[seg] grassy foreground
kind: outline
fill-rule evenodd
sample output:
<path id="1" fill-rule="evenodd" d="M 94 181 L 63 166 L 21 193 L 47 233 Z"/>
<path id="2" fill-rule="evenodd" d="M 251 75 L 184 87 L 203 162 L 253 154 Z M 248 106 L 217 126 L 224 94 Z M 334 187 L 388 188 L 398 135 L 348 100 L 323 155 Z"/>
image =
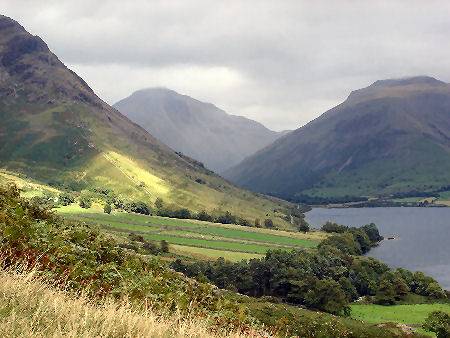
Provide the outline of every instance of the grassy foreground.
<path id="1" fill-rule="evenodd" d="M 128 302 L 103 301 L 96 304 L 83 296 L 75 296 L 55 289 L 35 277 L 33 273 L 23 274 L 10 273 L 0 270 L 0 332 L 3 337 L 107 337 L 115 338 L 130 337 L 156 337 L 160 338 L 181 337 L 215 338 L 220 337 L 257 337 L 262 333 L 250 332 L 243 334 L 235 332 L 213 332 L 205 320 L 198 318 L 189 318 L 174 314 L 164 317 L 150 310 L 142 311 L 135 310 Z"/>

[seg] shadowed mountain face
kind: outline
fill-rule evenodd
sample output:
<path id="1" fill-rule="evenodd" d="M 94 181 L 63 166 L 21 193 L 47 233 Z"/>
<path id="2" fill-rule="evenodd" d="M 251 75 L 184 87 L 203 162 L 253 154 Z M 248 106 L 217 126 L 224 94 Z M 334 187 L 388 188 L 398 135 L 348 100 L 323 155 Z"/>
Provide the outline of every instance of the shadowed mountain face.
<path id="1" fill-rule="evenodd" d="M 167 203 L 199 210 L 225 209 L 247 217 L 263 217 L 268 209 L 274 209 L 281 204 L 242 190 L 232 186 L 191 158 L 178 154 L 97 97 L 84 81 L 62 63 L 39 37 L 30 34 L 14 20 L 0 15 L 0 167 L 23 173 L 39 180 L 75 189 L 82 187 L 101 187 L 111 189 L 122 196 L 152 202 L 159 196 Z M 250 215 L 244 215 L 248 210 L 252 210 Z"/>
<path id="2" fill-rule="evenodd" d="M 202 162 L 210 169 L 220 173 L 241 161 L 246 157 L 265 147 L 284 134 L 271 131 L 258 122 L 239 116 L 230 115 L 212 104 L 201 102 L 188 96 L 179 94 L 174 91 L 162 88 L 153 88 L 138 91 L 114 105 L 119 111 L 144 128 L 150 133 L 173 149 L 183 153 Z"/>
<path id="3" fill-rule="evenodd" d="M 245 160 L 235 167 L 226 172 L 225 176 L 240 185 L 254 190 L 294 199 L 302 194 L 320 197 L 366 196 L 418 190 L 423 191 L 431 190 L 450 184 L 450 85 L 430 77 L 414 77 L 406 79 L 378 81 L 366 88 L 352 92 L 346 101 L 325 113 L 320 117 Z"/>

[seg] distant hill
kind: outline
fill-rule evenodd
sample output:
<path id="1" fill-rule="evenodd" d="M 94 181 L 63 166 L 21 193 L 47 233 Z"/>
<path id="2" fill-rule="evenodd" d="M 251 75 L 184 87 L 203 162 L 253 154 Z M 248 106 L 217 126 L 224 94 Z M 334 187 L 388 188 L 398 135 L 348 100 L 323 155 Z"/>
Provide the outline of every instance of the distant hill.
<path id="1" fill-rule="evenodd" d="M 450 184 L 450 85 L 430 77 L 422 76 L 410 78 L 378 81 L 365 88 L 352 92 L 347 100 L 303 127 L 292 132 L 226 172 L 224 176 L 242 186 L 257 191 L 293 199 L 303 199 L 302 195 L 330 198 L 336 197 L 384 195 L 401 192 L 430 191 Z"/>
<path id="2" fill-rule="evenodd" d="M 77 190 L 100 187 L 113 190 L 127 199 L 137 199 L 152 203 L 159 197 L 166 203 L 195 210 L 226 210 L 252 220 L 256 217 L 263 217 L 267 214 L 274 215 L 274 210 L 282 210 L 285 204 L 236 188 L 189 157 L 178 154 L 100 99 L 79 76 L 67 68 L 49 49 L 43 40 L 29 33 L 15 21 L 5 16 L 0 17 L 0 167 L 61 187 Z"/>
<path id="3" fill-rule="evenodd" d="M 243 160 L 243 159 L 270 144 L 286 132 L 277 133 L 268 129 L 258 122 L 240 116 L 230 115 L 212 104 L 202 102 L 190 97 L 165 88 L 152 88 L 136 91 L 130 96 L 116 103 L 114 107 L 133 121 L 141 126 L 158 139 L 172 148 L 204 163 L 209 169 L 220 173 Z"/>

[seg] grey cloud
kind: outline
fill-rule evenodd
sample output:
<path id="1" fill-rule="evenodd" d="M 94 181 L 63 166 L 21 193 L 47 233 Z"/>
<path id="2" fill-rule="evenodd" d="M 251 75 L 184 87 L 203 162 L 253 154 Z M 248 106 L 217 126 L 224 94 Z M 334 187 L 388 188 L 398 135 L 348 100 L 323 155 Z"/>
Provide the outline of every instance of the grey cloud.
<path id="1" fill-rule="evenodd" d="M 41 36 L 64 62 L 78 71 L 103 98 L 112 103 L 142 86 L 169 85 L 174 89 L 203 100 L 212 102 L 234 114 L 242 114 L 258 120 L 275 129 L 296 128 L 343 100 L 351 90 L 365 86 L 378 79 L 423 74 L 427 74 L 450 82 L 450 48 L 447 41 L 450 30 L 450 4 L 446 1 L 194 1 L 122 1 L 118 0 L 92 1 L 34 1 L 0 0 L 3 13 L 17 19 L 31 32 Z M 227 69 L 239 75 L 240 80 L 233 80 L 218 70 L 214 80 L 215 69 Z M 192 79 L 191 86 L 186 80 L 173 75 L 175 68 Z M 112 69 L 121 83 L 110 81 Z"/>

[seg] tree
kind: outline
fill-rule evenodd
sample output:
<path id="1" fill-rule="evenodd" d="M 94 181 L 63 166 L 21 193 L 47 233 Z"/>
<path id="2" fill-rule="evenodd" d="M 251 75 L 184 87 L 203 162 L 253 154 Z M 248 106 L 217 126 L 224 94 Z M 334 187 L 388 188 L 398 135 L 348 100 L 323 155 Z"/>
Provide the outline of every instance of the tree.
<path id="1" fill-rule="evenodd" d="M 301 222 L 298 226 L 298 230 L 299 232 L 303 232 L 306 233 L 310 231 L 310 229 L 309 225 L 305 222 Z"/>
<path id="2" fill-rule="evenodd" d="M 180 219 L 189 219 L 191 218 L 191 214 L 190 210 L 189 210 L 185 208 L 181 208 L 183 209 L 178 209 L 174 211 L 173 210 L 173 215 L 172 217 Z"/>
<path id="3" fill-rule="evenodd" d="M 375 301 L 377 304 L 386 305 L 392 305 L 395 303 L 396 297 L 396 291 L 394 286 L 392 282 L 388 276 L 384 275 L 383 275 L 379 283 L 379 287 L 377 292 L 375 296 Z"/>
<path id="4" fill-rule="evenodd" d="M 428 331 L 434 332 L 438 338 L 446 338 L 450 337 L 450 314 L 440 311 L 434 311 L 429 314 L 424 323 L 423 328 Z"/>
<path id="5" fill-rule="evenodd" d="M 105 204 L 104 209 L 104 213 L 109 214 L 111 213 L 112 209 L 110 204 Z"/>
<path id="6" fill-rule="evenodd" d="M 87 209 L 91 208 L 92 204 L 92 202 L 89 198 L 85 197 L 80 197 L 80 199 L 79 204 L 81 208 Z"/>
<path id="7" fill-rule="evenodd" d="M 75 198 L 73 194 L 66 192 L 64 192 L 59 195 L 59 203 L 60 201 L 61 205 L 66 206 L 71 204 L 75 202 Z"/>
<path id="8" fill-rule="evenodd" d="M 272 219 L 268 218 L 269 219 L 265 219 L 264 224 L 265 227 L 268 228 L 273 228 L 274 225 Z"/>
<path id="9" fill-rule="evenodd" d="M 151 214 L 151 210 L 149 206 L 144 202 L 140 201 L 135 201 L 137 202 L 132 202 L 127 204 L 126 206 L 126 210 L 129 212 L 140 213 L 140 214 L 149 215 Z"/>
<path id="10" fill-rule="evenodd" d="M 374 223 L 371 223 L 364 226 L 360 228 L 366 233 L 370 240 L 371 241 L 375 243 L 380 241 L 383 240 L 383 236 L 381 236 L 377 227 Z"/>
<path id="11" fill-rule="evenodd" d="M 164 253 L 168 253 L 169 251 L 169 244 L 166 240 L 162 240 L 160 243 L 162 253 L 163 252 Z"/>
<path id="12" fill-rule="evenodd" d="M 236 224 L 237 222 L 237 217 L 233 215 L 228 211 L 225 214 L 221 215 L 216 218 L 216 222 L 224 224 Z"/>
<path id="13" fill-rule="evenodd" d="M 369 238 L 365 232 L 363 230 L 355 228 L 352 228 L 351 231 L 355 240 L 358 244 L 363 254 L 368 252 L 371 248 L 372 244 Z"/>
<path id="14" fill-rule="evenodd" d="M 319 248 L 327 245 L 335 247 L 345 254 L 354 255 L 361 255 L 361 249 L 359 245 L 356 241 L 354 237 L 351 233 L 345 233 L 343 234 L 339 234 L 333 235 L 329 237 L 324 240 L 319 244 Z"/>
<path id="15" fill-rule="evenodd" d="M 305 298 L 305 302 L 309 307 L 314 308 L 338 315 L 350 315 L 350 309 L 348 303 L 347 296 L 336 281 L 329 279 L 323 280 L 318 280 L 312 288 L 306 293 Z"/>
<path id="16" fill-rule="evenodd" d="M 430 297 L 432 297 L 438 299 L 446 298 L 446 294 L 445 292 L 437 282 L 433 282 L 429 284 L 425 291 L 426 295 Z"/>
<path id="17" fill-rule="evenodd" d="M 200 211 L 197 215 L 197 219 L 203 221 L 212 221 L 213 219 L 214 218 L 205 211 L 204 210 Z"/>
<path id="18" fill-rule="evenodd" d="M 323 231 L 329 233 L 344 233 L 348 229 L 346 226 L 340 225 L 339 224 L 328 221 L 321 227 L 322 232 Z"/>

